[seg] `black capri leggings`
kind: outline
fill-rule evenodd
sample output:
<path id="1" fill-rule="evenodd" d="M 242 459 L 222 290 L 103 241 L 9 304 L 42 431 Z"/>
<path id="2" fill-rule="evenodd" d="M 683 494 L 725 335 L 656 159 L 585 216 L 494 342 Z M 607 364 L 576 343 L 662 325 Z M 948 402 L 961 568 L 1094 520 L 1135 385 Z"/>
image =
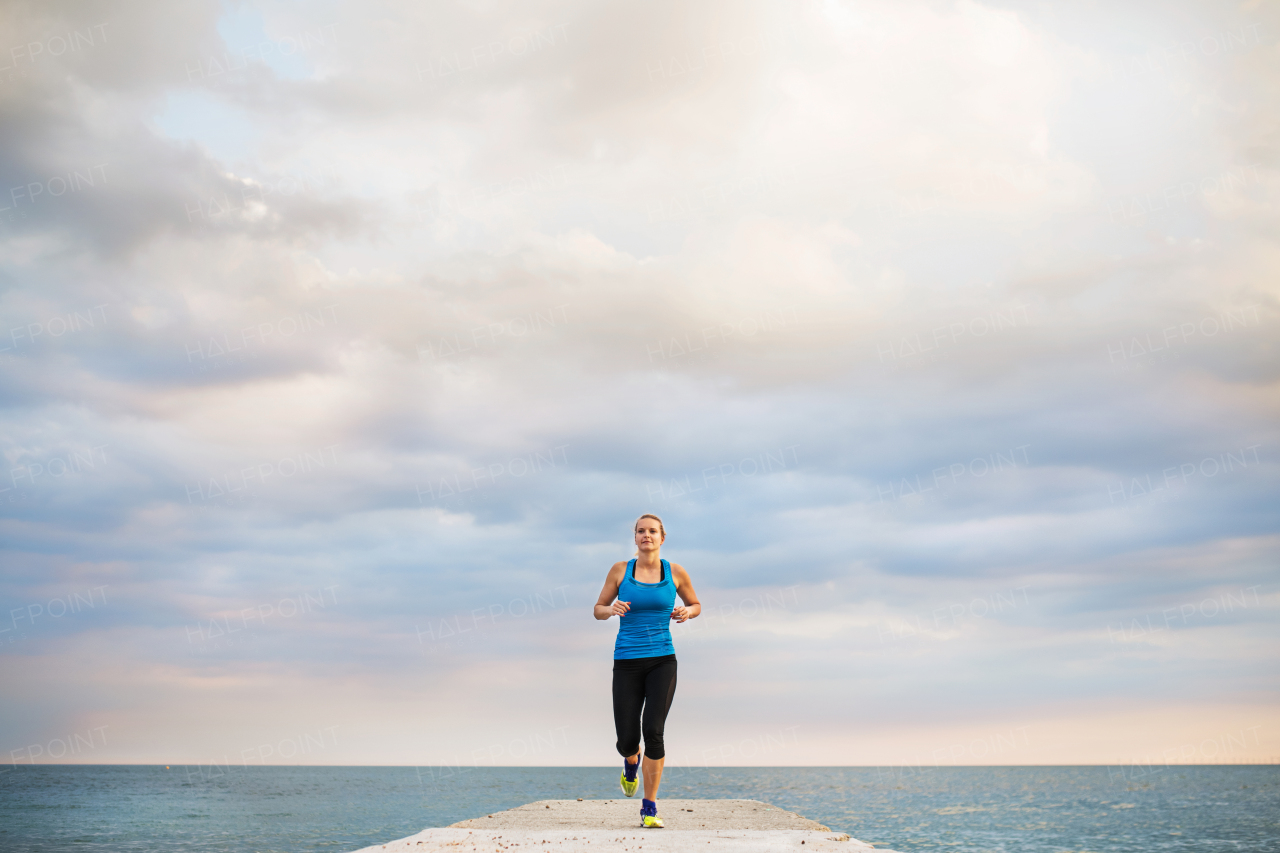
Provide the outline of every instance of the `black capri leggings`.
<path id="1" fill-rule="evenodd" d="M 673 699 L 677 680 L 677 663 L 675 655 L 629 659 L 615 659 L 613 670 L 613 704 L 618 753 L 628 758 L 638 752 L 642 731 L 644 740 L 644 756 L 655 760 L 665 758 L 664 733 L 665 721 Z"/>

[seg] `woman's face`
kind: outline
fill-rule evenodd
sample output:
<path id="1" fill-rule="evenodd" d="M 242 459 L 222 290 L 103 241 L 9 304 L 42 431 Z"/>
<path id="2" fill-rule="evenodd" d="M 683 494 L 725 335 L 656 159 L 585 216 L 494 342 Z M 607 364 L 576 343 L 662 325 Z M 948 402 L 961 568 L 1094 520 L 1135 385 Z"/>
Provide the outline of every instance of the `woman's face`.
<path id="1" fill-rule="evenodd" d="M 664 537 L 659 522 L 651 518 L 643 518 L 636 525 L 635 540 L 638 550 L 643 551 L 655 550 L 663 543 Z"/>

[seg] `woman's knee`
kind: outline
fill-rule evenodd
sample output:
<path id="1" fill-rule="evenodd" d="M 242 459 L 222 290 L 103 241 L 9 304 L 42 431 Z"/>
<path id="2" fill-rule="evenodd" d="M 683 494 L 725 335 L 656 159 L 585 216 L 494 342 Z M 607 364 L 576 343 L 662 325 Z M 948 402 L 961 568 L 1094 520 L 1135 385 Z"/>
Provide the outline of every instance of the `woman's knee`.
<path id="1" fill-rule="evenodd" d="M 646 757 L 655 760 L 665 758 L 664 734 L 662 728 L 646 728 L 643 732 Z"/>
<path id="2" fill-rule="evenodd" d="M 620 740 L 616 743 L 616 747 L 620 755 L 628 758 L 636 754 L 639 751 L 640 745 L 638 737 L 637 740 L 625 742 Z"/>

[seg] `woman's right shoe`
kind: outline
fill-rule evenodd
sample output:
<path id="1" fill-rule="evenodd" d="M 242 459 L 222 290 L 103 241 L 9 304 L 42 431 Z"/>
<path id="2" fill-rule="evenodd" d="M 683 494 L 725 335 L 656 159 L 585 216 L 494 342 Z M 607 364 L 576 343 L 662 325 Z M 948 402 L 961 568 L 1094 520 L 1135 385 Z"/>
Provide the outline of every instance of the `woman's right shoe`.
<path id="1" fill-rule="evenodd" d="M 664 824 L 661 818 L 657 816 L 657 811 L 656 802 L 645 799 L 642 802 L 642 827 L 647 828 L 664 828 Z"/>
<path id="2" fill-rule="evenodd" d="M 624 769 L 620 779 L 620 783 L 625 796 L 629 798 L 633 797 L 637 791 L 639 783 L 639 761 L 634 764 L 627 762 L 624 757 Z M 632 777 L 629 781 L 627 773 L 629 769 L 632 771 Z"/>

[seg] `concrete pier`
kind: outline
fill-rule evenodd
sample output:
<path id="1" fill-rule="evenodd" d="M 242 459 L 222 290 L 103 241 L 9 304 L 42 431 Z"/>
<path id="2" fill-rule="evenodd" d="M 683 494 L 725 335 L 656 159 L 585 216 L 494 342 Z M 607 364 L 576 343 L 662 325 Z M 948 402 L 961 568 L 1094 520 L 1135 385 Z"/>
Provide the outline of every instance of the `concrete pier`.
<path id="1" fill-rule="evenodd" d="M 447 851 L 480 853 L 531 849 L 554 850 L 560 853 L 609 850 L 677 853 L 703 849 L 709 853 L 771 853 L 775 851 L 836 851 L 856 853 L 878 849 L 794 813 L 754 800 L 706 800 L 660 799 L 659 810 L 665 829 L 644 829 L 639 826 L 639 798 L 603 800 L 546 800 L 463 821 L 444 828 L 427 829 L 416 835 L 365 848 L 357 853 L 425 853 Z"/>

